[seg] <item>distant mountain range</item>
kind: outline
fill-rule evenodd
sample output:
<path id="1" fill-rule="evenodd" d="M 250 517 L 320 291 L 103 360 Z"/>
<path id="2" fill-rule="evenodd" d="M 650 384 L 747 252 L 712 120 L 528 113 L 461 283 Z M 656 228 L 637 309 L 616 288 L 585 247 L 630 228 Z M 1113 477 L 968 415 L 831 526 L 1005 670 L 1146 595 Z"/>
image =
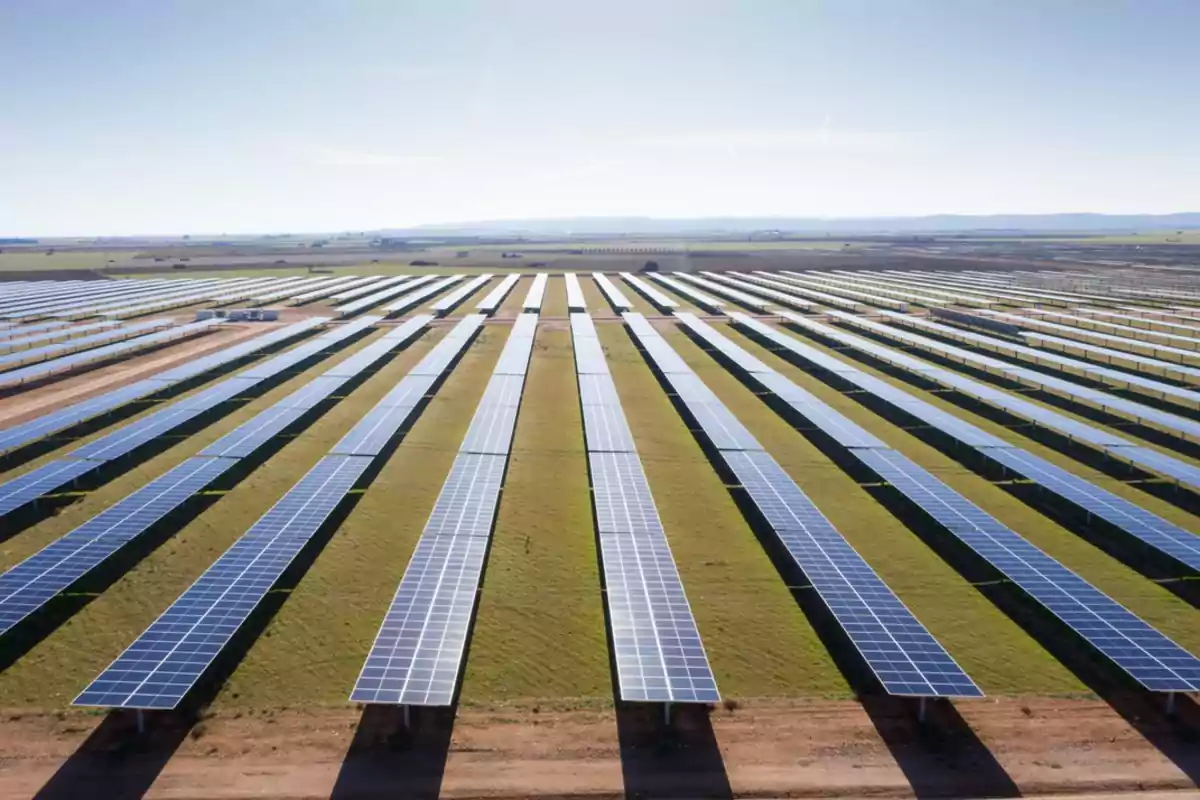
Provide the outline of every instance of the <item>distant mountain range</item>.
<path id="1" fill-rule="evenodd" d="M 937 215 L 914 217 L 845 218 L 763 217 L 729 217 L 678 219 L 639 217 L 585 217 L 554 219 L 521 219 L 432 224 L 401 230 L 387 231 L 387 235 L 502 235 L 506 234 L 561 235 L 637 234 L 644 235 L 745 233 L 776 230 L 794 233 L 855 233 L 1016 232 L 1071 232 L 1094 233 L 1200 228 L 1200 212 L 1160 215 L 1113 215 L 1082 213 L 1031 215 Z"/>

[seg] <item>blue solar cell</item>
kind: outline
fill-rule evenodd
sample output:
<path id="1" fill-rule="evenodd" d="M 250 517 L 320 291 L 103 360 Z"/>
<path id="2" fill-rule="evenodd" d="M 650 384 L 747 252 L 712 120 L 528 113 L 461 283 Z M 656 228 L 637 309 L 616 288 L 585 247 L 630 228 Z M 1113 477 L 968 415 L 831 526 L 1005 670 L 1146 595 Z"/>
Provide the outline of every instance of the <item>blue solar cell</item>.
<path id="1" fill-rule="evenodd" d="M 642 536 L 665 536 L 638 454 L 634 452 L 589 452 L 588 458 L 593 490 L 593 499 L 598 532 L 603 533 Z"/>
<path id="2" fill-rule="evenodd" d="M 969 697 L 983 694 L 970 678 L 770 456 L 762 452 L 724 452 L 720 454 L 793 559 L 811 583 L 888 693 L 895 695 Z"/>
<path id="3" fill-rule="evenodd" d="M 0 634 L 4 633 L 89 572 L 115 552 L 204 487 L 236 462 L 225 459 L 192 458 L 179 465 L 0 575 Z"/>
<path id="4" fill-rule="evenodd" d="M 716 703 L 720 701 L 718 689 L 669 547 L 663 537 L 637 537 L 601 533 L 599 537 L 614 657 L 622 701 L 634 702 Z"/>
<path id="5" fill-rule="evenodd" d="M 420 539 L 351 695 L 355 702 L 412 705 L 447 706 L 452 702 L 487 547 L 487 538 L 479 536 L 429 536 Z"/>
<path id="6" fill-rule="evenodd" d="M 6 515 L 45 494 L 67 484 L 99 466 L 99 462 L 75 459 L 62 459 L 52 461 L 7 482 L 0 486 L 0 516 Z"/>
<path id="7" fill-rule="evenodd" d="M 624 414 L 619 404 L 611 405 L 586 405 L 582 408 L 587 448 L 589 452 L 635 452 L 636 448 Z"/>
<path id="8" fill-rule="evenodd" d="M 855 450 L 854 455 L 922 509 L 946 529 L 1141 684 L 1151 691 L 1195 691 L 1200 689 L 1200 660 L 973 504 L 896 451 Z"/>
<path id="9" fill-rule="evenodd" d="M 120 656 L 75 699 L 74 705 L 155 709 L 172 709 L 179 703 L 298 554 L 338 506 L 371 462 L 370 458 L 328 455 L 233 545 Z"/>

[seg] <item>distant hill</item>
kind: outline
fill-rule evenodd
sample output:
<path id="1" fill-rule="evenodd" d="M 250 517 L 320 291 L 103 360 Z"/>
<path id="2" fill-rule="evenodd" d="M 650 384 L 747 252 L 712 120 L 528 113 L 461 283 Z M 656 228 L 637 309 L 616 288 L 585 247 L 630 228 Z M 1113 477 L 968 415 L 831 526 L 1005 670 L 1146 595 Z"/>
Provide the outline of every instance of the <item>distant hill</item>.
<path id="1" fill-rule="evenodd" d="M 774 230 L 796 233 L 865 233 L 1006 232 L 1058 232 L 1099 233 L 1200 228 L 1200 213 L 1182 213 L 1163 215 L 1112 215 L 1080 213 L 1041 215 L 937 215 L 917 217 L 840 218 L 747 217 L 676 219 L 641 217 L 582 217 L 578 218 L 498 220 L 424 225 L 408 229 L 386 231 L 391 235 L 488 235 L 507 234 L 562 235 L 638 234 L 643 235 L 745 233 Z"/>

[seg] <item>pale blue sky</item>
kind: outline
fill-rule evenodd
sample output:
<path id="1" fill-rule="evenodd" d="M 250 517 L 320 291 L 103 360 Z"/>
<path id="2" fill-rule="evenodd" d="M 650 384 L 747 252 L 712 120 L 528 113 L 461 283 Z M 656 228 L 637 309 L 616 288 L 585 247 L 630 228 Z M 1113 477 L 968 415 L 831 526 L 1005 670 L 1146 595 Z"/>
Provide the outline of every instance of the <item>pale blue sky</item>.
<path id="1" fill-rule="evenodd" d="M 343 230 L 462 220 L 590 215 L 711 216 L 853 216 L 1080 211 L 1147 214 L 1200 209 L 1199 1 L 1073 2 L 838 0 L 453 2 L 317 2 L 313 0 L 0 0 L 0 235 L 108 234 Z"/>

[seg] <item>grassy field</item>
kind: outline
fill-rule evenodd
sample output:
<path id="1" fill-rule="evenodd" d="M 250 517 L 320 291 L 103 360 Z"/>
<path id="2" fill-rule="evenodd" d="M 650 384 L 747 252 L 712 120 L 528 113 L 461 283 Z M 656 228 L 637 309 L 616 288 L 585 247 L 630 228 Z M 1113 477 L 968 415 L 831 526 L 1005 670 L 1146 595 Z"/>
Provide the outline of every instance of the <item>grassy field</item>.
<path id="1" fill-rule="evenodd" d="M 536 704 L 552 707 L 605 706 L 612 701 L 612 685 L 569 329 L 560 318 L 566 314 L 564 282 L 553 277 L 547 292 L 484 579 L 462 689 L 462 702 L 469 706 Z M 218 709 L 343 705 L 413 551 L 510 328 L 489 323 L 294 588 L 279 591 L 282 604 L 214 698 Z M 847 697 L 849 685 L 796 599 L 812 589 L 786 585 L 700 447 L 589 277 L 582 284 L 597 326 L 693 611 L 723 695 L 734 698 Z M 806 438 L 672 324 L 662 322 L 664 336 L 989 694 L 1075 694 L 1087 691 L 1081 681 Z M 285 492 L 443 336 L 448 327 L 439 325 L 407 348 L 0 674 L 0 708 L 63 707 Z M 955 489 L 1194 652 L 1200 651 L 1200 612 L 901 428 L 723 324 L 718 328 L 788 377 L 947 482 Z M 184 459 L 380 335 L 376 332 L 245 403 L 32 527 L 0 541 L 0 568 L 8 568 Z M 950 403 L 864 366 L 866 370 L 1192 530 L 1200 530 L 1198 518 Z M 524 278 L 503 303 L 502 316 L 518 312 L 532 278 Z M 62 453 L 71 443 L 1 477 L 7 480 Z M 499 277 L 459 306 L 453 316 L 468 314 Z"/>
<path id="2" fill-rule="evenodd" d="M 500 703 L 532 698 L 563 704 L 605 704 L 611 698 L 608 656 L 582 429 L 569 330 L 550 324 L 539 328 L 498 515 L 462 691 L 463 703 Z"/>

